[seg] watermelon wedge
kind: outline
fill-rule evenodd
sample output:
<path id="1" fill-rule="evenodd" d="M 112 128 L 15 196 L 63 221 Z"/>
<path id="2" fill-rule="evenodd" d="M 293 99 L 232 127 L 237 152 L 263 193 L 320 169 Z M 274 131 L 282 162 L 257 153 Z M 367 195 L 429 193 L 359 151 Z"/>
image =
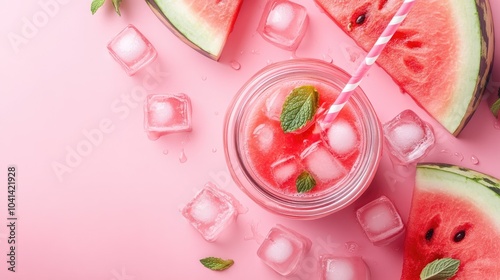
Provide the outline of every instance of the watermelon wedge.
<path id="1" fill-rule="evenodd" d="M 488 0 L 417 0 L 409 14 L 382 53 L 377 62 L 393 79 L 410 96 L 453 135 L 458 135 L 467 123 L 479 104 L 491 71 L 494 49 L 493 21 Z M 367 51 L 373 46 L 385 27 L 402 4 L 403 0 L 315 0 L 322 9 L 361 47 Z"/>
<path id="2" fill-rule="evenodd" d="M 164 24 L 179 38 L 194 49 L 212 59 L 217 60 L 219 59 L 230 32 L 231 32 L 241 6 L 242 0 L 146 0 L 151 9 Z"/>
<path id="3" fill-rule="evenodd" d="M 449 258 L 461 261 L 457 272 L 452 279 L 464 279 L 468 280 L 485 279 L 500 279 L 500 243 L 498 239 L 500 235 L 500 181 L 490 176 L 468 169 L 451 165 L 431 163 L 421 163 L 417 165 L 416 178 L 405 240 L 403 269 L 401 279 L 406 280 L 420 279 L 420 274 L 426 265 L 438 259 Z"/>

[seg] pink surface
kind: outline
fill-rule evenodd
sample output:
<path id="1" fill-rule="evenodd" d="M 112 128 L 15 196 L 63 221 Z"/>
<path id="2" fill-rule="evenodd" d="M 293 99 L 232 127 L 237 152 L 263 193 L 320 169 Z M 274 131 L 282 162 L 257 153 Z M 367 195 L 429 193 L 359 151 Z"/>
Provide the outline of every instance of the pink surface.
<path id="1" fill-rule="evenodd" d="M 313 279 L 312 273 L 319 266 L 315 256 L 324 253 L 342 253 L 362 256 L 371 270 L 372 279 L 399 279 L 402 262 L 402 240 L 385 247 L 375 247 L 368 240 L 355 220 L 355 209 L 383 194 L 393 200 L 405 223 L 408 217 L 413 170 L 394 169 L 386 153 L 372 185 L 356 203 L 340 212 L 316 221 L 298 221 L 286 219 L 267 212 L 248 199 L 233 183 L 226 168 L 222 143 L 222 125 L 227 106 L 241 85 L 257 71 L 269 63 L 297 57 L 310 57 L 331 61 L 352 73 L 356 66 L 346 56 L 346 49 L 357 49 L 349 38 L 311 1 L 296 1 L 306 7 L 310 17 L 308 29 L 303 41 L 295 53 L 275 47 L 263 39 L 256 31 L 265 0 L 244 1 L 240 14 L 219 63 L 208 59 L 186 46 L 165 28 L 143 1 L 124 0 L 121 18 L 114 14 L 110 1 L 93 16 L 90 12 L 90 1 L 62 0 L 27 0 L 0 2 L 1 20 L 0 59 L 2 63 L 0 81 L 0 179 L 5 183 L 0 199 L 0 279 L 19 280 L 100 279 L 104 280 L 187 279 L 282 279 L 256 256 L 258 235 L 265 235 L 277 222 L 298 231 L 312 240 L 312 254 L 300 266 L 298 279 Z M 360 84 L 372 101 L 382 124 L 409 107 L 434 126 L 438 144 L 424 160 L 463 165 L 500 178 L 499 160 L 500 126 L 487 109 L 486 98 L 459 138 L 450 136 L 410 100 L 377 65 Z M 233 194 L 249 210 L 214 243 L 207 243 L 178 212 L 208 180 Z M 170 135 L 151 142 L 143 130 L 142 103 L 147 93 L 188 93 L 193 105 L 193 132 Z M 151 66 L 132 77 L 128 76 L 109 54 L 105 45 L 129 23 L 135 25 L 158 50 L 158 58 Z M 17 165 L 16 230 L 16 273 L 8 272 L 7 166 Z M 235 259 L 235 265 L 225 272 L 213 272 L 203 267 L 198 260 L 210 256 Z M 500 82 L 500 60 L 496 60 L 490 88 L 496 90 Z M 500 20 L 500 1 L 490 1 L 495 17 Z"/>

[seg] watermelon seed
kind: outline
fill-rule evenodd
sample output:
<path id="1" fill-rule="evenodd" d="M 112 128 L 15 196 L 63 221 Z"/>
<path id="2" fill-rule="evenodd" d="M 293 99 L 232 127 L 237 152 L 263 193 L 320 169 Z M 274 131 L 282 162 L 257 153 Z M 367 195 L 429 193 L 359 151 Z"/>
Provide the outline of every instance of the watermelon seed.
<path id="1" fill-rule="evenodd" d="M 366 14 L 360 14 L 362 15 L 358 16 L 355 22 L 357 22 L 355 23 L 359 25 L 363 24 L 366 18 Z"/>
<path id="2" fill-rule="evenodd" d="M 429 241 L 432 239 L 434 233 L 434 229 L 432 228 L 428 230 L 425 235 L 425 239 Z"/>
<path id="3" fill-rule="evenodd" d="M 465 234 L 465 230 L 460 230 L 462 231 L 457 232 L 454 237 L 453 240 L 453 241 L 457 243 L 461 241 L 465 238 L 466 232 Z"/>

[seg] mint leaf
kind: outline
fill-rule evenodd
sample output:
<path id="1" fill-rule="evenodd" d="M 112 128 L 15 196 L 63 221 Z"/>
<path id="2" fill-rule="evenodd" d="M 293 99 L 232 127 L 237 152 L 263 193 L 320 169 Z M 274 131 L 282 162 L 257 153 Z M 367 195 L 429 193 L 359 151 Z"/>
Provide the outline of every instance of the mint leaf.
<path id="1" fill-rule="evenodd" d="M 500 110 L 500 98 L 498 99 L 494 102 L 490 108 L 490 111 L 494 114 L 495 118 L 496 116 L 497 118 Z"/>
<path id="2" fill-rule="evenodd" d="M 292 132 L 305 126 L 308 121 L 312 120 L 318 107 L 319 95 L 318 91 L 312 86 L 306 85 L 294 89 L 287 97 L 284 103 L 280 117 L 281 127 L 285 133 Z"/>
<path id="3" fill-rule="evenodd" d="M 306 171 L 304 171 L 297 177 L 296 182 L 296 187 L 298 192 L 301 193 L 307 192 L 311 190 L 316 184 L 316 182 L 312 175 Z"/>
<path id="4" fill-rule="evenodd" d="M 235 262 L 231 259 L 225 260 L 220 258 L 214 257 L 209 257 L 201 259 L 200 258 L 200 262 L 206 267 L 212 270 L 216 271 L 220 271 L 225 270 L 232 266 Z"/>
<path id="5" fill-rule="evenodd" d="M 105 0 L 93 0 L 91 4 L 91 10 L 93 16 L 99 8 L 104 4 Z"/>
<path id="6" fill-rule="evenodd" d="M 420 280 L 445 280 L 450 278 L 454 276 L 458 270 L 461 261 L 455 259 L 449 258 L 444 258 L 442 259 L 437 259 L 430 263 L 425 266 L 420 275 Z"/>
<path id="7" fill-rule="evenodd" d="M 120 16 L 121 16 L 120 10 L 119 10 L 121 2 L 123 1 L 121 0 L 112 0 L 113 5 L 117 14 Z"/>

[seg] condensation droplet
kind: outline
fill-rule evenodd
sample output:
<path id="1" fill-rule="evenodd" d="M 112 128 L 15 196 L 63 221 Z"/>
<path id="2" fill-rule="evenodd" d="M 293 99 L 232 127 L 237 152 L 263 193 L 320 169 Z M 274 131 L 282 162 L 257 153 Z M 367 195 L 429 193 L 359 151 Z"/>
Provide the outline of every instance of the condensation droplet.
<path id="1" fill-rule="evenodd" d="M 214 113 L 215 116 L 218 116 L 219 114 L 218 110 L 217 112 L 216 110 Z"/>
<path id="2" fill-rule="evenodd" d="M 184 149 L 182 149 L 180 154 L 179 157 L 179 162 L 181 163 L 185 163 L 187 160 L 186 153 L 185 155 Z"/>
<path id="3" fill-rule="evenodd" d="M 207 76 L 203 76 L 201 77 L 202 81 L 206 81 L 207 80 Z"/>
<path id="4" fill-rule="evenodd" d="M 163 154 L 166 155 L 168 155 L 169 151 L 170 150 L 166 149 L 164 151 L 163 149 Z"/>
<path id="5" fill-rule="evenodd" d="M 269 58 L 266 62 L 268 65 L 273 63 L 274 62 L 270 59 Z"/>
<path id="6" fill-rule="evenodd" d="M 477 165 L 479 164 L 479 159 L 474 155 L 472 155 L 470 159 L 472 163 L 472 164 Z"/>
<path id="7" fill-rule="evenodd" d="M 231 67 L 236 70 L 240 70 L 241 68 L 241 64 L 238 62 L 234 60 L 230 62 Z"/>
<path id="8" fill-rule="evenodd" d="M 346 242 L 345 243 L 345 247 L 350 253 L 354 253 L 358 250 L 359 246 L 357 243 L 350 241 Z"/>
<path id="9" fill-rule="evenodd" d="M 328 63 L 333 63 L 333 59 L 330 55 L 326 54 L 323 54 L 323 60 Z"/>
<path id="10" fill-rule="evenodd" d="M 217 152 L 217 148 L 214 147 L 214 149 L 213 147 L 211 151 L 214 153 L 215 153 Z"/>
<path id="11" fill-rule="evenodd" d="M 258 54 L 256 55 L 260 54 L 260 51 L 255 49 L 252 49 L 251 52 L 253 54 Z"/>
<path id="12" fill-rule="evenodd" d="M 463 161 L 464 157 L 461 153 L 457 152 L 456 153 L 455 151 L 454 156 L 458 158 L 460 162 Z"/>

